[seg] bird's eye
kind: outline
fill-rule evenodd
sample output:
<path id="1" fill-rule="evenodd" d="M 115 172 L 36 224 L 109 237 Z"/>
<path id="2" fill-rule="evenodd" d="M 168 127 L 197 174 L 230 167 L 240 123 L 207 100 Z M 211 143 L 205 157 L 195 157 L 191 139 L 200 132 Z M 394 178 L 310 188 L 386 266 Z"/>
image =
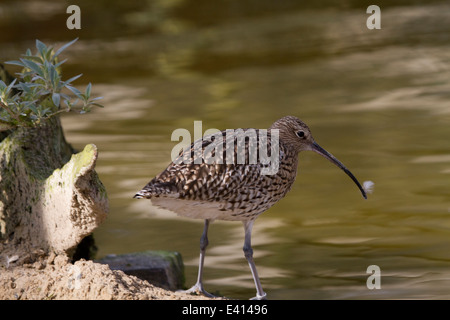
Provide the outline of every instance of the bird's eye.
<path id="1" fill-rule="evenodd" d="M 305 134 L 304 131 L 297 131 L 296 133 L 298 137 L 303 138 L 304 138 Z"/>

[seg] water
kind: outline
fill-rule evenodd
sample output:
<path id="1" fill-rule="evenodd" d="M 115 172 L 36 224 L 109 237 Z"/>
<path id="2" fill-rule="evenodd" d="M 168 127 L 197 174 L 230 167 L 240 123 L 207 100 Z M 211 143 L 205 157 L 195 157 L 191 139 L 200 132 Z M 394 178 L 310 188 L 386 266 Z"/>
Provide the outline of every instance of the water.
<path id="1" fill-rule="evenodd" d="M 365 201 L 351 180 L 341 171 L 316 154 L 304 152 L 300 156 L 300 171 L 293 189 L 288 196 L 260 217 L 255 224 L 253 242 L 256 262 L 263 286 L 270 299 L 323 299 L 450 298 L 450 182 L 450 25 L 449 4 L 437 1 L 401 1 L 379 2 L 382 12 L 382 30 L 368 30 L 365 25 L 367 4 L 363 1 L 344 2 L 338 8 L 328 0 L 311 6 L 295 1 L 195 1 L 173 1 L 98 2 L 78 1 L 82 11 L 82 30 L 70 31 L 65 28 L 65 6 L 59 1 L 1 1 L 0 10 L 0 57 L 2 61 L 15 59 L 38 38 L 47 43 L 64 43 L 78 36 L 80 40 L 65 55 L 69 59 L 63 71 L 67 78 L 82 72 L 79 87 L 92 82 L 95 95 L 104 96 L 104 108 L 87 115 L 63 115 L 63 123 L 67 140 L 81 150 L 86 143 L 95 143 L 99 149 L 98 172 L 110 196 L 110 213 L 108 219 L 95 233 L 99 258 L 108 254 L 160 249 L 180 251 L 186 265 L 186 286 L 192 285 L 196 280 L 199 239 L 203 226 L 201 221 L 188 220 L 150 206 L 149 201 L 132 199 L 132 195 L 169 164 L 171 148 L 177 143 L 169 139 L 175 128 L 193 129 L 193 120 L 203 120 L 203 129 L 248 127 L 267 128 L 276 119 L 289 114 L 298 116 L 309 125 L 317 142 L 343 162 L 361 182 L 371 180 L 375 182 L 374 193 Z M 210 244 L 206 258 L 205 285 L 207 290 L 235 298 L 250 298 L 255 292 L 248 266 L 242 254 L 243 229 L 240 223 L 216 222 L 210 227 Z M 381 289 L 369 290 L 366 285 L 369 265 L 378 265 L 381 271 Z"/>

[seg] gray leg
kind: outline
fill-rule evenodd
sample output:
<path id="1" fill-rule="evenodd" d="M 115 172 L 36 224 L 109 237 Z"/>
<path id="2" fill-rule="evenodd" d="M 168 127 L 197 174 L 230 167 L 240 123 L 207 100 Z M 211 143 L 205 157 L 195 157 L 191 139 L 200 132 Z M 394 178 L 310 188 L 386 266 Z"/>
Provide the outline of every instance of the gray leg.
<path id="1" fill-rule="evenodd" d="M 204 228 L 200 241 L 200 252 L 199 265 L 197 281 L 195 285 L 189 289 L 184 292 L 189 293 L 201 293 L 204 295 L 208 297 L 214 297 L 213 295 L 205 291 L 203 287 L 202 277 L 203 275 L 203 268 L 206 249 L 208 245 L 208 238 L 207 236 L 210 220 L 206 219 L 205 221 Z"/>
<path id="2" fill-rule="evenodd" d="M 245 235 L 245 240 L 243 249 L 245 257 L 249 264 L 255 284 L 257 293 L 255 297 L 251 299 L 259 300 L 266 299 L 266 294 L 263 290 L 260 281 L 253 258 L 253 250 L 251 246 L 251 234 L 254 220 L 250 221 L 244 221 Z"/>

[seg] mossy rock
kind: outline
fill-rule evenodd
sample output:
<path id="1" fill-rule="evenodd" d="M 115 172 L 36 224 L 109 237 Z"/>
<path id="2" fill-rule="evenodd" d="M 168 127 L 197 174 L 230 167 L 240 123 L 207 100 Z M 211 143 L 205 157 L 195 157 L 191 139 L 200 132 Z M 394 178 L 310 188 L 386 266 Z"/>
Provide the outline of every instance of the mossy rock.
<path id="1" fill-rule="evenodd" d="M 31 247 L 71 255 L 79 242 L 93 231 L 106 217 L 108 210 L 108 201 L 105 189 L 94 169 L 98 154 L 96 146 L 90 143 L 81 152 L 74 154 L 74 150 L 66 141 L 58 118 L 53 118 L 46 121 L 39 126 L 31 128 L 19 128 L 9 133 L 0 143 L 0 240 L 7 240 L 22 243 L 29 243 Z"/>

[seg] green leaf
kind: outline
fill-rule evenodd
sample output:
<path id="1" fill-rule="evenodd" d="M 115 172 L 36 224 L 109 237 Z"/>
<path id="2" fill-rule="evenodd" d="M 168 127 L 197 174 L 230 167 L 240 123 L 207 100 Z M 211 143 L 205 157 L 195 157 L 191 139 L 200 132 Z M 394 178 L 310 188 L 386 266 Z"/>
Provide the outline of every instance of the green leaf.
<path id="1" fill-rule="evenodd" d="M 55 64 L 55 68 L 57 68 L 61 66 L 61 65 L 67 61 L 67 59 L 62 60 L 64 61 L 58 62 L 59 63 Z"/>
<path id="2" fill-rule="evenodd" d="M 31 101 L 27 101 L 23 103 L 23 106 L 28 109 L 30 105 L 31 106 L 34 105 L 37 101 L 38 100 L 35 100 Z"/>
<path id="3" fill-rule="evenodd" d="M 47 52 L 47 48 L 45 44 L 37 39 L 36 42 L 36 47 L 38 50 L 41 56 L 44 57 Z"/>
<path id="4" fill-rule="evenodd" d="M 28 106 L 28 110 L 29 108 L 33 113 L 37 115 L 38 113 L 39 115 L 39 113 L 34 104 L 32 104 Z"/>
<path id="5" fill-rule="evenodd" d="M 78 40 L 78 38 L 75 38 L 75 39 L 71 41 L 68 43 L 67 43 L 57 50 L 53 56 L 53 60 L 67 48 Z"/>
<path id="6" fill-rule="evenodd" d="M 70 100 L 70 97 L 67 95 L 63 93 L 59 93 L 62 99 L 63 98 L 65 100 Z"/>
<path id="7" fill-rule="evenodd" d="M 31 81 L 35 81 L 40 79 L 41 80 L 45 81 L 45 79 L 43 77 L 39 76 L 34 76 L 31 80 Z M 38 85 L 42 86 L 42 84 L 35 84 Z"/>
<path id="8" fill-rule="evenodd" d="M 77 79 L 83 75 L 81 74 L 78 75 L 73 77 L 65 81 L 64 80 L 65 85 L 67 85 L 72 82 L 76 80 Z"/>
<path id="9" fill-rule="evenodd" d="M 59 108 L 60 106 L 60 98 L 61 98 L 59 93 L 53 93 L 52 96 L 52 100 L 55 105 L 55 106 Z"/>
<path id="10" fill-rule="evenodd" d="M 85 100 L 83 94 L 76 88 L 72 86 L 68 85 L 66 85 L 66 88 L 70 90 L 73 93 L 81 100 Z"/>
<path id="11" fill-rule="evenodd" d="M 49 64 L 48 69 L 49 69 L 48 71 L 50 80 L 53 86 L 53 88 L 56 88 L 59 81 L 59 76 L 57 71 L 53 64 Z"/>
<path id="12" fill-rule="evenodd" d="M 91 90 L 92 86 L 91 83 L 89 83 L 86 88 L 85 96 L 88 100 L 91 94 Z"/>
<path id="13" fill-rule="evenodd" d="M 48 61 L 52 61 L 53 63 L 54 59 L 53 57 L 52 59 L 53 48 L 51 47 L 49 48 L 48 49 L 48 50 L 45 55 L 45 60 Z"/>
<path id="14" fill-rule="evenodd" d="M 33 61 L 41 65 L 43 63 L 43 59 L 42 58 L 38 56 L 28 55 L 23 55 L 24 57 L 24 59 Z"/>
<path id="15" fill-rule="evenodd" d="M 22 91 L 28 94 L 31 92 L 31 88 L 28 83 L 20 82 L 22 83 L 18 83 L 20 84 L 18 85 Z"/>
<path id="16" fill-rule="evenodd" d="M 10 92 L 14 85 L 17 80 L 18 79 L 14 79 L 8 86 L 5 91 L 5 95 L 9 95 Z"/>
<path id="17" fill-rule="evenodd" d="M 13 65 L 17 65 L 22 67 L 26 67 L 25 66 L 21 61 L 6 61 L 5 64 Z"/>
<path id="18" fill-rule="evenodd" d="M 25 66 L 31 70 L 35 73 L 43 77 L 44 76 L 41 68 L 34 62 L 30 60 L 22 59 L 21 60 L 25 65 Z"/>

